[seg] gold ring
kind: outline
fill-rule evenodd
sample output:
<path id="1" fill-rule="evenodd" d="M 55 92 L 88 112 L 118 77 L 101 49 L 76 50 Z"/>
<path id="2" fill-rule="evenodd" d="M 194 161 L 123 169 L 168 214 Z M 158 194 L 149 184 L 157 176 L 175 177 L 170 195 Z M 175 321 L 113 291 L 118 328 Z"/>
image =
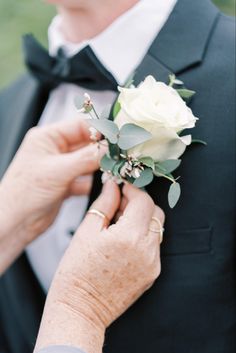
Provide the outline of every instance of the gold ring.
<path id="1" fill-rule="evenodd" d="M 150 227 L 149 226 L 149 231 L 153 232 L 154 233 L 160 234 L 160 244 L 162 243 L 163 239 L 163 237 L 164 229 L 160 220 L 156 217 L 152 217 L 151 220 L 152 220 L 158 224 L 160 228 L 158 229 Z"/>
<path id="2" fill-rule="evenodd" d="M 103 219 L 104 223 L 103 227 L 104 225 L 104 227 L 109 225 L 110 221 L 106 215 L 102 212 L 96 209 L 92 209 L 94 208 L 90 209 L 89 209 L 87 213 L 88 214 L 92 214 L 97 216 Z"/>

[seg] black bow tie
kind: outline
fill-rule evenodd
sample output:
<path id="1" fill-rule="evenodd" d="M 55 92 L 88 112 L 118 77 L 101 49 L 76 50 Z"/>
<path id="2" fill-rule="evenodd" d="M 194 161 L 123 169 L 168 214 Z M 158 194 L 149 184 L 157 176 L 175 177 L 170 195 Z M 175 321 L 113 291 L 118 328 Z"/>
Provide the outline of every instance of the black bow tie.
<path id="1" fill-rule="evenodd" d="M 117 82 L 110 72 L 101 64 L 89 46 L 87 46 L 71 58 L 66 57 L 62 48 L 59 49 L 56 57 L 51 57 L 48 53 L 32 35 L 25 35 L 23 38 L 23 49 L 26 65 L 28 69 L 39 81 L 50 89 L 57 87 L 60 83 L 73 83 L 88 89 L 101 91 L 104 90 L 110 90 L 117 91 Z"/>

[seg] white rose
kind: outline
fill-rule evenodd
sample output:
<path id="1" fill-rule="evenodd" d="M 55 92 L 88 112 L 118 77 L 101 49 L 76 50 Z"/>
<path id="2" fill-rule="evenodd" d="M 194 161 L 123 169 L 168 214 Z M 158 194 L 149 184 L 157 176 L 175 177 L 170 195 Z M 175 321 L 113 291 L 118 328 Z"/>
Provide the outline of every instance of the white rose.
<path id="1" fill-rule="evenodd" d="M 136 146 L 128 152 L 136 157 L 143 157 L 147 156 L 151 157 L 156 161 L 162 161 L 170 159 L 178 159 L 184 152 L 186 148 L 191 142 L 191 135 L 179 137 L 178 133 L 185 129 L 194 127 L 197 119 L 193 114 L 191 110 L 174 89 L 161 82 L 157 82 L 152 76 L 148 76 L 137 88 L 120 88 L 120 94 L 118 99 L 121 106 L 121 109 L 116 118 L 115 121 L 119 128 L 128 123 L 133 123 L 149 131 L 153 135 L 152 139 L 143 144 Z"/>

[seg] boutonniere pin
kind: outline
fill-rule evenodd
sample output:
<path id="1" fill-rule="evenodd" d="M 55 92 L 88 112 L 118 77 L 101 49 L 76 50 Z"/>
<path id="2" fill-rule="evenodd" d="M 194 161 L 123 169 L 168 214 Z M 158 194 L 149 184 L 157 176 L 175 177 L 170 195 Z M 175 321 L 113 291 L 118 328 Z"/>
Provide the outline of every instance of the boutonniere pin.
<path id="1" fill-rule="evenodd" d="M 100 166 L 103 173 L 103 179 L 112 178 L 118 183 L 129 182 L 139 188 L 143 188 L 152 182 L 155 176 L 165 178 L 171 183 L 168 194 L 169 207 L 173 208 L 178 202 L 181 192 L 180 185 L 178 181 L 179 177 L 174 177 L 172 173 L 178 168 L 181 163 L 180 157 L 191 143 L 196 142 L 205 143 L 200 140 L 193 140 L 191 134 L 184 134 L 185 130 L 194 128 L 198 118 L 194 116 L 192 111 L 185 102 L 196 93 L 184 88 L 184 83 L 171 74 L 169 85 L 157 81 L 151 76 L 147 76 L 143 82 L 136 87 L 129 81 L 126 86 L 118 88 L 120 93 L 116 102 L 111 112 L 111 107 L 105 109 L 101 115 L 98 114 L 89 95 L 85 93 L 84 97 L 76 97 L 75 103 L 78 110 L 88 115 L 92 140 L 97 143 L 97 131 L 101 133 L 108 142 L 108 153 L 102 158 Z"/>

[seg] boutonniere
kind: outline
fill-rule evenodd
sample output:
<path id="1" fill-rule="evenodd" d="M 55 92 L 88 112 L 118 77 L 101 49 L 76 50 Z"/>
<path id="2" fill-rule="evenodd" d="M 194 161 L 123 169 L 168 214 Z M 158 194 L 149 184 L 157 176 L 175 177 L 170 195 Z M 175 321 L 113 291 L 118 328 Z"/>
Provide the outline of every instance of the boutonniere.
<path id="1" fill-rule="evenodd" d="M 185 130 L 194 128 L 198 118 L 194 116 L 192 110 L 187 106 L 186 101 L 193 96 L 195 92 L 184 88 L 184 83 L 171 74 L 169 85 L 157 81 L 151 76 L 146 77 L 144 81 L 136 87 L 129 81 L 126 86 L 118 88 L 120 93 L 116 102 L 111 111 L 111 107 L 106 108 L 102 114 L 98 114 L 89 95 L 85 93 L 84 97 L 76 97 L 75 103 L 78 110 L 88 115 L 91 128 L 91 139 L 99 145 L 97 138 L 98 130 L 108 142 L 108 153 L 102 158 L 100 166 L 103 173 L 103 179 L 112 178 L 118 183 L 128 182 L 139 188 L 143 188 L 152 182 L 155 176 L 165 178 L 170 182 L 168 197 L 169 206 L 173 208 L 179 200 L 181 189 L 178 181 L 179 177 L 174 177 L 172 173 L 178 168 L 181 163 L 180 157 L 185 151 L 187 146 L 194 142 L 205 142 L 198 140 L 193 140 L 191 134 L 184 134 Z"/>

